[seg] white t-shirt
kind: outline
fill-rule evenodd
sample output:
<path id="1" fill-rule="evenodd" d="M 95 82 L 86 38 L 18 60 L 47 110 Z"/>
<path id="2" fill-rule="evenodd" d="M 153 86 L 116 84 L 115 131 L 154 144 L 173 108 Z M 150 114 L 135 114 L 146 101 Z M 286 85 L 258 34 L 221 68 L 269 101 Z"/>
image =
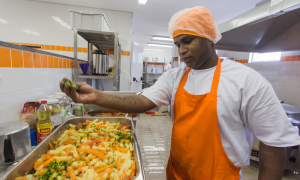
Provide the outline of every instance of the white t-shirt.
<path id="1" fill-rule="evenodd" d="M 220 134 L 223 146 L 226 153 L 235 166 L 240 167 L 248 166 L 250 161 L 250 155 L 252 147 L 253 134 L 262 142 L 267 145 L 277 147 L 286 147 L 300 145 L 300 138 L 292 125 L 288 119 L 270 83 L 254 70 L 239 63 L 229 60 L 224 60 L 221 64 L 221 75 L 217 95 L 217 112 Z M 164 104 L 171 104 L 171 109 L 172 119 L 174 122 L 174 100 L 178 86 L 184 74 L 188 68 L 186 66 L 170 70 L 162 75 L 155 84 L 142 94 L 149 99 L 159 107 Z M 216 67 L 203 70 L 191 70 L 184 88 L 189 93 L 195 95 L 202 95 L 210 92 L 213 77 Z"/>

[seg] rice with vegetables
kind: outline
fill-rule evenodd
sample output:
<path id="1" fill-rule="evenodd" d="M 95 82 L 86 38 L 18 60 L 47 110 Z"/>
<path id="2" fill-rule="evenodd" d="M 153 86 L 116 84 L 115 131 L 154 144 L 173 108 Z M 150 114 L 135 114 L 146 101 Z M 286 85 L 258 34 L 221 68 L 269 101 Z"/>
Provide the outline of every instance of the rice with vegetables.
<path id="1" fill-rule="evenodd" d="M 136 171 L 136 163 L 133 159 L 133 152 L 134 148 L 133 141 L 133 136 L 129 124 L 125 124 L 105 122 L 97 120 L 93 121 L 86 120 L 86 122 L 75 125 L 70 124 L 68 129 L 55 141 L 49 144 L 50 150 L 34 163 L 34 173 L 21 177 L 16 178 L 15 180 L 65 180 L 69 179 L 74 180 L 109 180 L 131 180 L 134 178 Z"/>

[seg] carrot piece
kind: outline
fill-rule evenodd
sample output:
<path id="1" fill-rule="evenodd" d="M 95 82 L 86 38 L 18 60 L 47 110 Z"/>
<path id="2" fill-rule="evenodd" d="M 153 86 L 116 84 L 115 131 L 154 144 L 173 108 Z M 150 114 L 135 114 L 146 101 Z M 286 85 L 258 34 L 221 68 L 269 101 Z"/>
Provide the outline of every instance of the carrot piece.
<path id="1" fill-rule="evenodd" d="M 108 152 L 103 150 L 101 150 L 102 153 L 106 155 L 108 154 Z"/>
<path id="2" fill-rule="evenodd" d="M 104 142 L 108 142 L 109 138 L 110 137 L 106 137 L 104 141 Z"/>
<path id="3" fill-rule="evenodd" d="M 44 160 L 47 159 L 47 154 L 43 154 L 42 157 Z"/>
<path id="4" fill-rule="evenodd" d="M 56 172 L 56 170 L 55 169 L 51 169 L 51 172 Z"/>
<path id="5" fill-rule="evenodd" d="M 104 180 L 103 176 L 99 173 L 98 172 L 98 177 L 102 180 Z"/>
<path id="6" fill-rule="evenodd" d="M 95 172 L 98 173 L 98 174 L 105 171 L 105 170 L 109 168 L 113 168 L 114 166 L 114 164 L 111 164 L 107 166 L 100 169 Z"/>
<path id="7" fill-rule="evenodd" d="M 98 137 L 90 137 L 87 139 L 94 140 Z"/>
<path id="8" fill-rule="evenodd" d="M 82 167 L 81 167 L 77 169 L 77 170 L 79 174 L 82 170 Z"/>
<path id="9" fill-rule="evenodd" d="M 47 154 L 47 159 L 50 159 L 51 158 L 50 151 L 48 151 Z"/>
<path id="10" fill-rule="evenodd" d="M 105 144 L 104 143 L 100 143 L 101 146 L 104 147 L 105 147 Z"/>
<path id="11" fill-rule="evenodd" d="M 39 169 L 38 172 L 38 173 L 40 176 L 45 174 L 45 171 L 43 169 Z"/>
<path id="12" fill-rule="evenodd" d="M 82 156 L 82 160 L 86 160 L 84 159 L 88 156 Z"/>
<path id="13" fill-rule="evenodd" d="M 78 156 L 74 158 L 76 159 L 74 160 L 79 161 L 80 160 L 80 156 Z"/>
<path id="14" fill-rule="evenodd" d="M 125 158 L 124 157 L 121 161 L 121 163 L 125 162 Z"/>
<path id="15" fill-rule="evenodd" d="M 36 170 L 45 162 L 41 161 L 38 161 L 34 163 L 34 169 Z"/>
<path id="16" fill-rule="evenodd" d="M 16 178 L 14 179 L 16 180 L 27 180 L 27 177 L 18 177 Z"/>
<path id="17" fill-rule="evenodd" d="M 132 164 L 132 174 L 134 177 L 135 173 L 135 165 L 136 165 L 134 161 Z"/>
<path id="18" fill-rule="evenodd" d="M 125 140 L 125 143 L 129 143 L 130 141 L 129 140 Z"/>
<path id="19" fill-rule="evenodd" d="M 54 157 L 51 157 L 51 158 L 44 162 L 44 167 L 47 167 L 51 162 L 55 160 Z"/>
<path id="20" fill-rule="evenodd" d="M 89 124 L 93 121 L 88 120 L 86 120 L 86 124 Z"/>
<path id="21" fill-rule="evenodd" d="M 76 180 L 77 179 L 72 166 L 68 166 L 67 169 L 69 175 L 72 180 Z"/>
<path id="22" fill-rule="evenodd" d="M 120 157 L 118 157 L 117 160 L 117 170 L 120 170 L 121 163 L 120 162 Z"/>
<path id="23" fill-rule="evenodd" d="M 96 159 L 96 156 L 92 156 L 91 159 L 92 160 Z"/>
<path id="24" fill-rule="evenodd" d="M 105 160 L 105 157 L 103 153 L 97 150 L 91 149 L 81 148 L 83 149 L 79 149 L 76 151 L 81 152 L 83 152 L 91 154 L 97 157 L 101 160 Z"/>
<path id="25" fill-rule="evenodd" d="M 62 173 L 66 173 L 65 169 L 64 171 L 63 169 Z"/>
<path id="26" fill-rule="evenodd" d="M 54 150 L 54 148 L 52 144 L 51 143 L 47 144 L 49 145 L 50 150 Z"/>
<path id="27" fill-rule="evenodd" d="M 124 171 L 121 176 L 120 179 L 121 180 L 123 180 L 126 175 L 126 171 Z"/>
<path id="28" fill-rule="evenodd" d="M 67 141 L 63 144 L 65 145 L 70 144 L 74 144 L 78 141 L 75 139 L 73 140 Z"/>
<path id="29" fill-rule="evenodd" d="M 89 163 L 90 161 L 90 159 L 87 159 L 86 162 Z"/>
<path id="30" fill-rule="evenodd" d="M 67 133 L 68 136 L 70 133 L 74 128 L 70 128 Z"/>
<path id="31" fill-rule="evenodd" d="M 102 128 L 106 129 L 107 127 L 108 126 L 101 125 L 99 126 L 98 127 L 98 128 Z"/>

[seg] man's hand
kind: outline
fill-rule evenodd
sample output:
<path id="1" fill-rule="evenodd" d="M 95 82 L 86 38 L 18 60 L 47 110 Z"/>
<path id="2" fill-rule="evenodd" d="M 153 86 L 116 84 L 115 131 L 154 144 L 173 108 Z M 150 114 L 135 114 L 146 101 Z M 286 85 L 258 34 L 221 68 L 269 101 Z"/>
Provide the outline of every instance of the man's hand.
<path id="1" fill-rule="evenodd" d="M 259 180 L 281 180 L 283 175 L 285 166 L 286 158 L 286 148 L 284 147 L 273 147 L 260 143 L 260 147 L 259 152 L 260 152 L 259 161 Z"/>
<path id="2" fill-rule="evenodd" d="M 64 84 L 64 80 L 60 81 L 60 87 L 61 91 L 66 93 L 68 96 L 72 98 L 75 103 L 92 104 L 94 104 L 95 103 L 97 98 L 96 95 L 96 90 L 91 86 L 85 83 L 79 82 L 81 83 L 76 83 L 76 84 L 78 88 L 77 92 L 76 89 L 70 87 L 69 83 Z"/>
<path id="3" fill-rule="evenodd" d="M 77 103 L 90 104 L 95 104 L 105 108 L 117 110 L 117 111 L 127 113 L 141 113 L 152 109 L 156 107 L 154 103 L 144 96 L 142 95 L 129 95 L 115 94 L 99 91 L 90 86 L 85 83 L 76 83 L 78 90 L 71 88 L 68 82 L 65 85 L 64 81 L 66 78 L 60 82 L 61 91 L 66 93 L 70 97 L 71 97 L 73 101 Z"/>

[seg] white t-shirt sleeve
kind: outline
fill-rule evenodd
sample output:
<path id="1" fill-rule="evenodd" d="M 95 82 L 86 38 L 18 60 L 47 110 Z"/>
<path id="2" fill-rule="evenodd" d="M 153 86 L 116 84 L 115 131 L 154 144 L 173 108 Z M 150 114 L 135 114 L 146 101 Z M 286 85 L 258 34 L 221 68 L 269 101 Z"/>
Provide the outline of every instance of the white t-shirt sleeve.
<path id="1" fill-rule="evenodd" d="M 165 104 L 168 105 L 170 104 L 171 94 L 171 81 L 169 80 L 170 78 L 170 71 L 168 71 L 164 73 L 163 74 L 146 92 L 145 91 L 142 95 L 146 97 L 159 107 L 160 107 Z"/>
<path id="2" fill-rule="evenodd" d="M 243 101 L 247 101 L 247 103 L 243 102 L 241 104 L 247 104 L 244 109 L 241 110 L 243 116 L 246 121 L 245 124 L 254 134 L 260 141 L 267 145 L 275 147 L 286 147 L 298 145 L 300 144 L 300 138 L 297 132 L 292 125 L 289 120 L 273 89 L 271 85 L 263 79 L 262 81 L 259 80 L 253 83 L 249 82 L 247 90 L 254 90 L 247 95 L 243 95 Z M 257 85 L 259 87 L 253 87 Z"/>

